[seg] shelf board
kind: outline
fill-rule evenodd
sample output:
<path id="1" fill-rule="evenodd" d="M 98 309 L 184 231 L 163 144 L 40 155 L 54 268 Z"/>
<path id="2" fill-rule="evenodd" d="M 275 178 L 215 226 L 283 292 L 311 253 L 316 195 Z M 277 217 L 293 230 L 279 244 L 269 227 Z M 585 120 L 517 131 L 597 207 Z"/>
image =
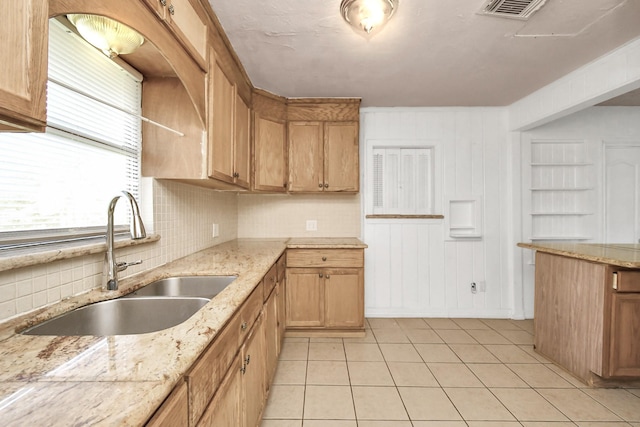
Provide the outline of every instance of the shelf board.
<path id="1" fill-rule="evenodd" d="M 594 213 L 588 212 L 532 212 L 531 215 L 534 216 L 584 216 L 591 215 Z"/>
<path id="2" fill-rule="evenodd" d="M 591 163 L 531 163 L 531 166 L 551 166 L 549 167 L 558 166 L 563 167 L 582 166 L 591 166 L 595 164 Z"/>
<path id="3" fill-rule="evenodd" d="M 594 190 L 594 188 L 592 187 L 577 187 L 575 188 L 530 188 L 531 191 L 585 191 Z"/>

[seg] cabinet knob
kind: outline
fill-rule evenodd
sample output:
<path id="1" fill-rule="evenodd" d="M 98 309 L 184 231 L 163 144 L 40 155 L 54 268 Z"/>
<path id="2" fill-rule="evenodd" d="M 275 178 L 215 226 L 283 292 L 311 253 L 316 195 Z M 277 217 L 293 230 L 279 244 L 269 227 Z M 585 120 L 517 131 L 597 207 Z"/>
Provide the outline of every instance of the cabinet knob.
<path id="1" fill-rule="evenodd" d="M 322 278 L 323 276 L 323 274 L 321 273 L 319 273 L 319 278 Z"/>
<path id="2" fill-rule="evenodd" d="M 323 187 L 323 184 L 321 183 L 318 184 L 320 189 L 321 188 Z"/>
<path id="3" fill-rule="evenodd" d="M 328 182 L 327 184 L 326 182 L 324 185 L 325 188 L 328 188 L 329 186 Z"/>
<path id="4" fill-rule="evenodd" d="M 326 279 L 330 279 L 330 275 L 328 274 L 326 275 L 325 276 Z"/>
<path id="5" fill-rule="evenodd" d="M 173 5 L 170 5 L 168 9 L 170 14 L 173 15 L 175 14 L 175 9 Z"/>
<path id="6" fill-rule="evenodd" d="M 235 178 L 239 178 L 239 176 L 240 176 L 238 172 L 234 172 L 233 175 Z"/>
<path id="7" fill-rule="evenodd" d="M 242 331 L 246 330 L 247 326 L 247 322 L 243 322 L 241 325 L 241 330 L 244 330 Z"/>
<path id="8" fill-rule="evenodd" d="M 166 0 L 160 0 L 160 4 L 164 7 L 166 7 L 167 3 Z"/>
<path id="9" fill-rule="evenodd" d="M 322 261 L 327 261 L 327 257 L 322 257 Z"/>

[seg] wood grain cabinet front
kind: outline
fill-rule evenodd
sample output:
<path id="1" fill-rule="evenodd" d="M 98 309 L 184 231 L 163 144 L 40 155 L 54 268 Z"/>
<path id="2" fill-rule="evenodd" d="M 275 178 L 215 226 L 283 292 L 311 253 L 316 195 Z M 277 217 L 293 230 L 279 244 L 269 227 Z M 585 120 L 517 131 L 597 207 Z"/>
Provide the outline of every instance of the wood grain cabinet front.
<path id="1" fill-rule="evenodd" d="M 189 0 L 144 0 L 168 26 L 184 47 L 196 61 L 204 71 L 206 70 L 207 60 L 207 36 L 208 38 L 206 13 L 197 2 L 192 2 Z"/>
<path id="2" fill-rule="evenodd" d="M 286 325 L 288 330 L 329 330 L 362 331 L 364 327 L 364 249 L 288 249 L 287 254 L 286 299 Z"/>
<path id="3" fill-rule="evenodd" d="M 174 389 L 147 424 L 148 427 L 189 427 L 189 416 L 188 393 L 186 383 L 181 379 Z"/>
<path id="4" fill-rule="evenodd" d="M 0 76 L 0 131 L 32 131 L 43 132 L 46 125 L 46 92 L 48 57 L 48 0 L 15 0 L 3 2 L 2 14 L 0 18 L 0 37 L 3 41 L 3 46 L 0 50 L 0 60 L 2 64 L 2 72 Z"/>
<path id="5" fill-rule="evenodd" d="M 276 192 L 285 192 L 287 188 L 287 150 L 286 127 L 287 118 L 286 105 L 286 98 L 280 97 L 259 89 L 254 89 L 252 97 L 253 109 L 254 114 L 252 172 L 252 189 L 256 191 Z"/>

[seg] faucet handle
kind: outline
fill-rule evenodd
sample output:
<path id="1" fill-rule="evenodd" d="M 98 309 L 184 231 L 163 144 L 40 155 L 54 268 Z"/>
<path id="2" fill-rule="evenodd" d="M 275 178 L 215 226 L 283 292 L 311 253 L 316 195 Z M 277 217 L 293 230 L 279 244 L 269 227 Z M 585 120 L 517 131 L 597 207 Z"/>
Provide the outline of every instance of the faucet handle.
<path id="1" fill-rule="evenodd" d="M 116 263 L 117 271 L 123 271 L 127 269 L 130 266 L 142 264 L 143 261 L 141 260 L 136 260 L 138 261 L 126 262 L 118 262 Z"/>

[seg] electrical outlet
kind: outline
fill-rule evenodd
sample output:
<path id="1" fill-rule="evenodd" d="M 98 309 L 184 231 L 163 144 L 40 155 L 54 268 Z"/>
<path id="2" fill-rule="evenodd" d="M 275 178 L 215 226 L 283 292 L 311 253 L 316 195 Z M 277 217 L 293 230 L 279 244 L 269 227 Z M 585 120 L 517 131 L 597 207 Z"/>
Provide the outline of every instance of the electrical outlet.
<path id="1" fill-rule="evenodd" d="M 475 294 L 476 292 L 477 294 L 477 284 L 475 282 L 471 282 L 471 292 Z"/>
<path id="2" fill-rule="evenodd" d="M 317 220 L 307 220 L 306 223 L 306 231 L 317 231 Z"/>
<path id="3" fill-rule="evenodd" d="M 219 224 L 214 223 L 212 229 L 212 237 L 214 237 L 214 238 L 219 236 Z"/>

